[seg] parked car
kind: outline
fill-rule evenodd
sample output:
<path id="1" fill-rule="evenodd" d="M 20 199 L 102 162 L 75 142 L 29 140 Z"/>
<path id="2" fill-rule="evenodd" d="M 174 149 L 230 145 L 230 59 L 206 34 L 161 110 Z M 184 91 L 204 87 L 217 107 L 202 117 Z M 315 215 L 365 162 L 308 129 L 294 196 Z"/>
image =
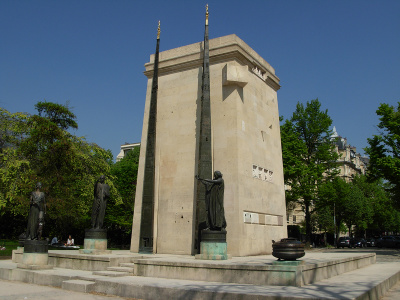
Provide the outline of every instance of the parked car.
<path id="1" fill-rule="evenodd" d="M 357 247 L 362 248 L 367 247 L 367 244 L 365 239 L 361 238 L 352 238 L 350 242 L 351 246 L 352 247 L 356 248 Z"/>
<path id="2" fill-rule="evenodd" d="M 380 248 L 382 247 L 395 248 L 400 248 L 400 238 L 396 236 L 383 236 L 376 241 L 376 246 Z"/>
<path id="3" fill-rule="evenodd" d="M 376 246 L 375 242 L 376 242 L 374 238 L 368 238 L 367 240 L 366 238 L 366 243 L 368 247 L 374 247 Z"/>
<path id="4" fill-rule="evenodd" d="M 346 247 L 351 248 L 351 242 L 350 244 L 351 240 L 350 237 L 340 237 L 337 242 L 337 248 L 342 248 Z"/>

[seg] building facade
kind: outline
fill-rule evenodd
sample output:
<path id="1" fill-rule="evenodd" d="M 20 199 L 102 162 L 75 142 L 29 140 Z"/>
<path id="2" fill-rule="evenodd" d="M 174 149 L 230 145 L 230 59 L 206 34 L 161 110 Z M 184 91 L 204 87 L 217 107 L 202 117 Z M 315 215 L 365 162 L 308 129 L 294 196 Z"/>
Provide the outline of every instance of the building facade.
<path id="1" fill-rule="evenodd" d="M 116 160 L 117 162 L 121 160 L 124 156 L 125 157 L 128 152 L 132 150 L 136 147 L 140 147 L 140 143 L 126 143 L 120 146 L 120 153 L 117 155 Z"/>

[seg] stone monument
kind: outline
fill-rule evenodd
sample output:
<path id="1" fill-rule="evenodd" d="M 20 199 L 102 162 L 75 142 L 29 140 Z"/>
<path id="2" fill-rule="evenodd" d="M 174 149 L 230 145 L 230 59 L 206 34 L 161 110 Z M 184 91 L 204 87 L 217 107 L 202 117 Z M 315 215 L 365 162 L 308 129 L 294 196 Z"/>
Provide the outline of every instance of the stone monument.
<path id="1" fill-rule="evenodd" d="M 101 175 L 97 181 L 94 186 L 94 198 L 92 210 L 91 221 L 92 228 L 85 230 L 84 249 L 80 249 L 79 252 L 85 254 L 104 254 L 111 253 L 111 251 L 107 249 L 107 233 L 106 229 L 103 229 L 103 225 L 107 201 L 110 195 L 110 190 L 109 185 L 105 183 L 105 176 Z"/>
<path id="2" fill-rule="evenodd" d="M 18 264 L 18 268 L 31 269 L 49 269 L 53 267 L 48 264 L 48 246 L 46 240 L 41 240 L 46 210 L 45 194 L 41 190 L 42 185 L 39 181 L 36 185 L 35 190 L 31 193 L 30 200 L 30 208 L 28 216 L 28 223 L 26 232 L 22 259 L 22 263 Z"/>
<path id="3" fill-rule="evenodd" d="M 279 240 L 287 236 L 283 173 L 277 91 L 280 87 L 274 68 L 237 36 L 231 35 L 208 40 L 208 31 L 206 38 L 201 42 L 157 53 L 150 57 L 150 62 L 145 65 L 148 81 L 144 115 L 132 232 L 131 252 L 139 252 L 150 249 L 154 253 L 181 254 L 193 255 L 199 253 L 201 238 L 199 231 L 204 228 L 205 215 L 204 186 L 194 177 L 211 178 L 214 170 L 220 170 L 224 175 L 225 185 L 224 200 L 225 218 L 229 227 L 226 235 L 227 252 L 233 256 L 272 254 L 272 240 Z M 151 147 L 151 164 L 147 154 Z M 144 181 L 152 183 L 145 186 Z M 150 165 L 153 171 L 148 171 Z"/>
<path id="4" fill-rule="evenodd" d="M 224 182 L 223 177 L 220 171 L 214 171 L 214 179 L 202 179 L 197 176 L 196 177 L 201 183 L 205 185 L 205 204 L 206 224 L 206 228 L 200 231 L 200 254 L 195 257 L 199 259 L 224 260 L 228 258 L 226 238 L 226 226 L 227 226 L 224 209 Z"/>

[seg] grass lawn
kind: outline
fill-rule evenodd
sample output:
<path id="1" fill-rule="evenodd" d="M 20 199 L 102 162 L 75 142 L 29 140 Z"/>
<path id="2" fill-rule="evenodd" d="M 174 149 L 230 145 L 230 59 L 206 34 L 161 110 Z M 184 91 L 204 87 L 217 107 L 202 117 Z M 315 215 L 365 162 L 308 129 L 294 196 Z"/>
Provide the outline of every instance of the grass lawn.
<path id="1" fill-rule="evenodd" d="M 12 255 L 12 250 L 17 249 L 18 245 L 18 241 L 10 240 L 0 240 L 0 248 L 3 249 L 4 246 L 5 250 L 1 250 L 0 251 L 0 259 L 10 259 Z"/>

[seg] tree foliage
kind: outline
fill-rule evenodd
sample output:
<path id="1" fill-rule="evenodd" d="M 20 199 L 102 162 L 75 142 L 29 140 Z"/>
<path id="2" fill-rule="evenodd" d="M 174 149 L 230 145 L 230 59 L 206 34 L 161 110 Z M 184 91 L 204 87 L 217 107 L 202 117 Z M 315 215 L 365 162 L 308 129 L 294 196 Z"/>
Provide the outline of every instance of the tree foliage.
<path id="1" fill-rule="evenodd" d="M 316 209 L 317 213 L 321 211 L 325 214 L 328 212 L 331 216 L 332 222 L 336 223 L 331 225 L 333 225 L 338 237 L 340 227 L 346 217 L 346 211 L 345 207 L 348 199 L 347 197 L 350 192 L 350 186 L 346 181 L 339 177 L 336 177 L 331 180 L 327 181 L 323 184 L 319 186 L 318 197 L 319 198 L 316 204 Z"/>
<path id="2" fill-rule="evenodd" d="M 26 133 L 27 129 L 27 123 L 28 115 L 23 113 L 11 113 L 4 109 L 0 107 L 0 152 L 9 147 L 16 147 L 19 143 Z"/>
<path id="3" fill-rule="evenodd" d="M 301 103 L 297 103 L 295 111 L 290 119 L 285 121 L 281 128 L 281 132 L 282 148 L 285 184 L 291 187 L 286 192 L 286 197 L 287 201 L 293 201 L 297 202 L 302 206 L 305 213 L 306 229 L 306 235 L 307 241 L 310 241 L 312 228 L 311 227 L 311 217 L 313 204 L 317 197 L 318 186 L 338 173 L 333 165 L 337 159 L 337 155 L 330 140 L 331 133 L 330 128 L 332 121 L 328 114 L 327 110 L 321 112 L 321 104 L 317 99 L 307 102 L 305 106 Z"/>
<path id="4" fill-rule="evenodd" d="M 325 183 L 319 187 L 319 198 L 316 204 L 316 212 L 330 215 L 331 220 L 336 219 L 336 232 L 338 236 L 342 224 L 345 224 L 351 236 L 353 235 L 352 230 L 354 225 L 357 232 L 364 234 L 366 229 L 377 229 L 381 231 L 398 231 L 398 223 L 397 219 L 399 215 L 397 210 L 393 207 L 392 202 L 381 181 L 369 182 L 365 175 L 359 175 L 354 177 L 351 182 L 347 182 L 343 179 L 339 177 Z"/>
<path id="5" fill-rule="evenodd" d="M 400 231 L 400 215 L 393 200 L 388 192 L 387 183 L 384 183 L 382 179 L 372 181 L 368 181 L 366 176 L 359 175 L 353 179 L 352 184 L 357 186 L 363 191 L 364 195 L 367 200 L 370 211 L 370 221 L 368 225 L 369 229 L 377 229 L 381 232 L 390 231 Z"/>
<path id="6" fill-rule="evenodd" d="M 370 179 L 375 180 L 381 178 L 383 178 L 391 184 L 390 189 L 398 208 L 400 208 L 400 125 L 400 102 L 398 102 L 397 107 L 382 103 L 376 112 L 380 121 L 378 126 L 380 133 L 368 139 L 369 147 L 365 148 L 366 153 L 370 156 L 370 160 L 369 170 L 368 174 Z"/>
<path id="7" fill-rule="evenodd" d="M 83 236 L 84 228 L 89 226 L 89 219 L 93 198 L 93 187 L 98 177 L 102 174 L 106 175 L 106 181 L 110 186 L 112 202 L 115 206 L 121 204 L 122 200 L 113 183 L 113 177 L 110 173 L 112 158 L 111 151 L 102 149 L 95 144 L 86 142 L 84 138 L 73 135 L 68 130 L 77 128 L 76 118 L 67 105 L 45 102 L 38 102 L 35 106 L 38 111 L 38 115 L 12 114 L 2 109 L 1 113 L 2 119 L 7 121 L 6 125 L 2 124 L 2 137 L 4 141 L 0 154 L 0 206 L 1 218 L 8 219 L 21 216 L 26 218 L 29 208 L 29 195 L 38 180 L 42 182 L 43 190 L 46 194 L 47 210 L 45 230 L 44 234 L 53 235 L 64 238 L 69 234 Z M 21 224 L 22 228 L 27 224 Z"/>
<path id="8" fill-rule="evenodd" d="M 114 179 L 115 186 L 122 200 L 120 205 L 112 205 L 106 217 L 105 224 L 109 226 L 109 231 L 113 231 L 114 240 L 113 242 L 119 245 L 130 245 L 130 236 L 132 229 L 132 223 L 134 204 L 136 189 L 137 175 L 140 151 L 140 147 L 135 147 L 133 150 L 129 151 L 125 157 L 111 167 L 111 173 Z"/>
<path id="9" fill-rule="evenodd" d="M 29 116 L 22 113 L 11 113 L 0 107 L 0 190 L 0 213 L 3 213 L 5 206 L 13 200 L 18 203 L 22 201 L 21 196 L 25 194 L 29 185 L 29 181 L 32 176 L 29 160 L 17 153 L 17 149 L 28 130 L 28 125 L 27 123 Z M 15 213 L 20 208 L 18 205 L 14 206 L 9 205 L 11 210 Z"/>
<path id="10" fill-rule="evenodd" d="M 75 120 L 76 116 L 69 110 L 68 104 L 62 105 L 50 102 L 38 102 L 35 106 L 38 112 L 38 116 L 46 119 L 50 122 L 56 124 L 60 129 L 66 130 L 72 128 L 77 129 L 78 125 Z"/>

